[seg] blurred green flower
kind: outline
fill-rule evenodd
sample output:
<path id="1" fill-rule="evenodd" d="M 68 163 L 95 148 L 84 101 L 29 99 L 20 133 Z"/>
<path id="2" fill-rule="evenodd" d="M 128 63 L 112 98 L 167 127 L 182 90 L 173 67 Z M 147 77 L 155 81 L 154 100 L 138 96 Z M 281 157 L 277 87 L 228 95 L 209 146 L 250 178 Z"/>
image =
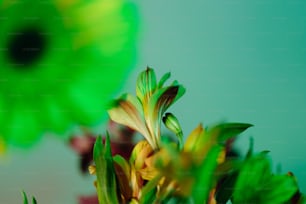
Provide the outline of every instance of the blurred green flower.
<path id="1" fill-rule="evenodd" d="M 35 1 L 29 0 L 17 1 L 1 0 L 0 5 L 0 61 L 1 65 L 0 74 L 0 141 L 19 146 L 30 146 L 38 140 L 44 131 L 50 131 L 58 133 L 62 133 L 74 124 L 91 125 L 97 124 L 105 115 L 105 104 L 119 88 L 126 77 L 127 71 L 131 68 L 135 54 L 135 46 L 137 26 L 136 13 L 133 5 L 122 0 L 79 0 L 65 1 L 55 0 Z"/>

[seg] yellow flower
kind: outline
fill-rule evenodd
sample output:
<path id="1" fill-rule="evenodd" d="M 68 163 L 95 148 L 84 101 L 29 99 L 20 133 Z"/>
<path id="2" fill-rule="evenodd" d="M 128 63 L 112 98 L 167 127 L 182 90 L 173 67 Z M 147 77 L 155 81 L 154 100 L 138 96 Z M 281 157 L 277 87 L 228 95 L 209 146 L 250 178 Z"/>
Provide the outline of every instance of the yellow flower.
<path id="1" fill-rule="evenodd" d="M 225 160 L 225 155 L 226 153 L 224 145 L 227 140 L 237 135 L 249 127 L 249 124 L 233 123 L 224 123 L 205 130 L 201 124 L 194 129 L 187 138 L 184 146 L 182 150 L 178 150 L 177 145 L 164 145 L 159 152 L 155 153 L 153 157 L 155 166 L 159 174 L 160 180 L 158 184 L 158 196 L 162 199 L 171 194 L 186 197 L 193 195 L 196 200 L 209 200 L 210 204 L 214 202 L 213 197 L 209 198 L 209 193 L 214 194 L 214 190 L 216 183 L 216 177 L 213 176 L 218 165 L 222 164 Z M 200 185 L 207 185 L 204 189 Z M 204 197 L 198 197 L 201 193 Z M 172 127 L 179 127 L 176 125 L 172 125 Z M 181 128 L 174 128 L 178 130 Z M 176 121 L 175 124 L 179 124 Z"/>
<path id="2" fill-rule="evenodd" d="M 201 163 L 213 146 L 218 145 L 216 140 L 213 137 L 206 133 L 205 129 L 203 128 L 202 124 L 199 124 L 190 134 L 187 138 L 186 142 L 185 143 L 183 151 L 185 152 L 189 152 L 192 156 L 193 161 L 198 164 Z M 225 149 L 226 148 L 222 147 L 222 150 L 219 155 L 217 160 L 218 164 L 222 163 L 225 159 Z"/>
<path id="3" fill-rule="evenodd" d="M 119 155 L 114 156 L 115 168 L 116 174 L 118 179 L 121 195 L 121 199 L 125 202 L 132 200 L 130 199 L 139 200 L 142 194 L 141 191 L 145 183 L 150 180 L 156 177 L 158 171 L 153 167 L 152 162 L 152 158 L 154 151 L 147 141 L 144 140 L 137 143 L 133 150 L 129 162 Z"/>

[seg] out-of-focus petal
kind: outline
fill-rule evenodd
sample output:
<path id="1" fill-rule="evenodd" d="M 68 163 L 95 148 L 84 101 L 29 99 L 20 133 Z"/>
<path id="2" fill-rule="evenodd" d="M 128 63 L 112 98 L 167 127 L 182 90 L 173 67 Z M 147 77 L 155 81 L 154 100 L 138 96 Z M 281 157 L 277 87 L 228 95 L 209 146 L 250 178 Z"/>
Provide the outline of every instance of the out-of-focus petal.
<path id="1" fill-rule="evenodd" d="M 200 137 L 203 137 L 204 135 L 205 130 L 202 125 L 203 124 L 199 124 L 189 135 L 186 140 L 186 141 L 184 145 L 184 151 L 186 152 L 190 152 L 194 150 L 195 149 Z"/>
<path id="2" fill-rule="evenodd" d="M 142 168 L 145 163 L 145 159 L 152 154 L 153 154 L 154 151 L 149 143 L 145 140 L 138 142 L 134 148 L 131 155 L 130 159 L 130 163 L 133 163 L 135 167 L 137 170 Z"/>

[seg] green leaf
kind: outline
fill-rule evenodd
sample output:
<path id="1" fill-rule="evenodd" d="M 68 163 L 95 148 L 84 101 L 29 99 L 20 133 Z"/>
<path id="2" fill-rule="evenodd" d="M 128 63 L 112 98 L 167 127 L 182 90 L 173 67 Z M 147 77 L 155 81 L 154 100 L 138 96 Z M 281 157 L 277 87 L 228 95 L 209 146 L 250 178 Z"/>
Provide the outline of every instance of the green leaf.
<path id="1" fill-rule="evenodd" d="M 23 202 L 24 204 L 28 204 L 28 201 L 26 193 L 23 191 L 22 192 L 23 198 Z"/>
<path id="2" fill-rule="evenodd" d="M 28 199 L 26 194 L 23 190 L 22 192 L 23 198 L 23 202 L 24 204 L 28 204 Z M 35 198 L 36 197 L 32 197 L 32 204 L 37 204 L 37 202 Z"/>
<path id="3" fill-rule="evenodd" d="M 265 199 L 267 202 L 268 203 L 283 203 L 289 200 L 298 190 L 298 189 L 293 178 L 288 176 L 289 175 L 273 175 L 270 180 L 265 186 L 265 188 L 270 189 L 271 189 L 271 191 L 265 195 Z"/>
<path id="4" fill-rule="evenodd" d="M 216 199 L 217 203 L 227 203 L 227 201 L 231 198 L 234 188 L 234 187 L 238 174 L 237 172 L 232 172 L 234 173 L 231 173 L 222 178 L 221 182 L 218 183 L 218 186 L 216 190 Z"/>
<path id="5" fill-rule="evenodd" d="M 155 203 L 156 199 L 157 186 L 160 181 L 161 177 L 160 174 L 153 179 L 147 182 L 145 186 L 142 188 L 141 193 L 141 197 L 139 202 L 140 204 Z"/>
<path id="6" fill-rule="evenodd" d="M 246 158 L 250 158 L 253 154 L 254 144 L 254 139 L 252 138 L 250 138 L 249 148 L 246 155 Z"/>
<path id="7" fill-rule="evenodd" d="M 290 199 L 298 190 L 295 182 L 293 178 L 287 175 L 276 175 L 272 174 L 271 170 L 270 163 L 265 153 L 262 153 L 251 157 L 246 160 L 239 173 L 237 181 L 235 185 L 233 196 L 233 204 L 248 203 L 258 203 L 277 204 L 284 203 Z"/>
<path id="8" fill-rule="evenodd" d="M 171 197 L 168 202 L 165 203 L 167 204 L 194 204 L 194 203 L 190 197 L 182 197 L 174 196 L 176 197 Z"/>
<path id="9" fill-rule="evenodd" d="M 118 203 L 117 195 L 116 180 L 112 157 L 109 136 L 107 132 L 107 134 L 105 143 L 105 147 L 103 147 L 102 139 L 100 135 L 96 140 L 94 147 L 94 159 L 96 167 L 97 183 L 97 191 L 99 202 L 100 204 L 107 203 Z"/>
<path id="10" fill-rule="evenodd" d="M 254 126 L 252 124 L 244 123 L 223 123 L 216 126 L 209 130 L 210 134 L 214 137 L 216 137 L 216 138 L 219 143 L 223 143 L 229 139 L 230 139 L 237 136 L 243 132 L 250 127 Z"/>
<path id="11" fill-rule="evenodd" d="M 209 195 L 214 179 L 214 172 L 217 166 L 217 159 L 219 155 L 219 154 L 222 150 L 221 146 L 216 145 L 211 148 L 206 157 L 203 161 L 199 168 L 197 170 L 195 175 L 196 181 L 193 187 L 192 192 L 192 196 L 194 200 L 194 203 L 200 204 L 205 203 L 207 202 Z"/>

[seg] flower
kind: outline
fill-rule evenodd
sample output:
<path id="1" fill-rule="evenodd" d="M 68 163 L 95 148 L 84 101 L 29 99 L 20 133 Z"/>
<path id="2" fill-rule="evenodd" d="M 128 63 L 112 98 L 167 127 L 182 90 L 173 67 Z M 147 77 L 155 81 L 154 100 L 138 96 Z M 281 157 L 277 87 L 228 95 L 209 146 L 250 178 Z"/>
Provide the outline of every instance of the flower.
<path id="1" fill-rule="evenodd" d="M 123 190 L 123 192 L 135 192 L 122 197 L 131 197 L 136 198 L 141 201 L 145 200 L 151 202 L 150 198 L 143 196 L 144 192 L 149 193 L 156 188 L 155 196 L 157 200 L 163 200 L 171 195 L 175 195 L 185 198 L 192 193 L 195 201 L 200 203 L 210 199 L 211 204 L 215 199 L 209 198 L 209 194 L 213 195 L 215 191 L 210 191 L 217 181 L 210 176 L 215 173 L 216 166 L 225 161 L 225 148 L 226 142 L 239 134 L 251 126 L 250 124 L 236 123 L 224 123 L 213 127 L 205 131 L 201 124 L 194 130 L 193 130 L 187 139 L 185 145 L 183 143 L 183 132 L 177 118 L 171 113 L 165 113 L 168 107 L 172 104 L 184 94 L 185 89 L 175 81 L 169 86 L 164 86 L 165 81 L 171 76 L 167 73 L 157 82 L 154 70 L 148 67 L 145 71 L 141 72 L 137 80 L 136 92 L 137 98 L 127 93 L 114 101 L 109 110 L 110 118 L 116 122 L 127 126 L 139 132 L 145 137 L 146 141 L 138 143 L 134 149 L 129 164 L 123 159 L 114 157 L 115 163 L 120 164 L 121 168 L 124 173 L 116 173 L 121 176 L 125 175 L 123 181 L 119 184 L 130 190 Z M 161 120 L 164 122 L 165 126 L 177 136 L 178 144 L 161 142 Z M 139 157 L 140 165 L 133 164 L 133 158 Z M 144 180 L 149 183 L 142 188 Z M 195 182 L 195 178 L 200 178 L 199 182 Z M 206 187 L 199 191 L 205 183 Z M 151 146 L 152 150 L 148 149 L 147 145 Z"/>
<path id="2" fill-rule="evenodd" d="M 165 110 L 178 98 L 184 93 L 184 88 L 176 82 L 169 86 L 163 87 L 164 82 L 171 76 L 167 74 L 157 83 L 154 71 L 148 68 L 138 76 L 136 92 L 137 97 L 127 94 L 114 101 L 109 109 L 109 113 L 112 120 L 127 126 L 143 134 L 146 139 L 137 143 L 132 152 L 130 158 L 126 159 L 119 155 L 111 156 L 111 144 L 108 137 L 103 147 L 100 137 L 96 140 L 94 151 L 94 155 L 96 167 L 90 167 L 90 172 L 97 175 L 96 186 L 100 203 L 204 203 L 211 204 L 232 202 L 233 204 L 248 203 L 303 203 L 305 199 L 304 195 L 299 191 L 297 183 L 292 173 L 285 175 L 276 175 L 271 173 L 270 164 L 264 152 L 258 155 L 252 155 L 253 147 L 252 139 L 245 160 L 238 157 L 229 157 L 234 140 L 239 135 L 253 125 L 246 123 L 223 123 L 204 128 L 201 123 L 192 131 L 183 143 L 184 135 L 178 119 L 171 113 L 164 114 Z M 160 126 L 161 118 L 167 128 L 177 136 L 177 142 L 170 140 L 163 140 Z"/>
<path id="3" fill-rule="evenodd" d="M 170 86 L 164 86 L 165 81 L 170 77 L 170 73 L 165 74 L 157 84 L 155 71 L 148 67 L 145 71 L 141 72 L 137 80 L 136 92 L 137 98 L 130 94 L 125 94 L 118 99 L 114 101 L 108 111 L 110 118 L 116 122 L 127 126 L 141 133 L 152 147 L 155 150 L 159 149 L 160 145 L 160 128 L 163 115 L 168 108 L 185 93 L 185 88 L 176 81 L 174 81 Z"/>
<path id="4" fill-rule="evenodd" d="M 138 142 L 134 148 L 131 155 L 130 159 L 127 161 L 119 155 L 114 156 L 116 175 L 118 175 L 118 181 L 121 194 L 122 201 L 124 203 L 133 199 L 136 201 L 140 201 L 142 194 L 142 189 L 146 182 L 152 179 L 156 176 L 157 172 L 153 166 L 151 166 L 150 159 L 153 155 L 154 151 L 147 141 L 143 140 Z"/>
<path id="5" fill-rule="evenodd" d="M 208 200 L 210 204 L 214 202 L 214 197 L 209 195 L 214 194 L 216 182 L 217 182 L 216 177 L 213 177 L 218 166 L 224 162 L 225 162 L 225 147 L 226 141 L 235 137 L 251 126 L 250 124 L 240 123 L 223 123 L 205 130 L 201 124 L 199 125 L 189 134 L 183 147 L 178 150 L 175 145 L 164 145 L 161 151 L 160 151 L 153 156 L 155 167 L 163 181 L 160 185 L 160 197 L 166 197 L 172 194 L 177 196 L 186 198 L 191 195 L 197 204 Z M 177 120 L 173 118 L 175 129 L 180 131 Z"/>
<path id="6" fill-rule="evenodd" d="M 0 61 L 1 65 L 0 74 L 0 136 L 6 143 L 24 147 L 33 145 L 40 137 L 43 132 L 49 131 L 61 133 L 76 124 L 80 124 L 88 126 L 96 124 L 106 116 L 104 112 L 106 103 L 119 88 L 132 64 L 135 54 L 135 46 L 137 26 L 136 13 L 133 4 L 120 0 L 61 1 L 57 0 L 33 1 L 29 0 L 19 1 L 5 1 L 0 2 Z"/>

